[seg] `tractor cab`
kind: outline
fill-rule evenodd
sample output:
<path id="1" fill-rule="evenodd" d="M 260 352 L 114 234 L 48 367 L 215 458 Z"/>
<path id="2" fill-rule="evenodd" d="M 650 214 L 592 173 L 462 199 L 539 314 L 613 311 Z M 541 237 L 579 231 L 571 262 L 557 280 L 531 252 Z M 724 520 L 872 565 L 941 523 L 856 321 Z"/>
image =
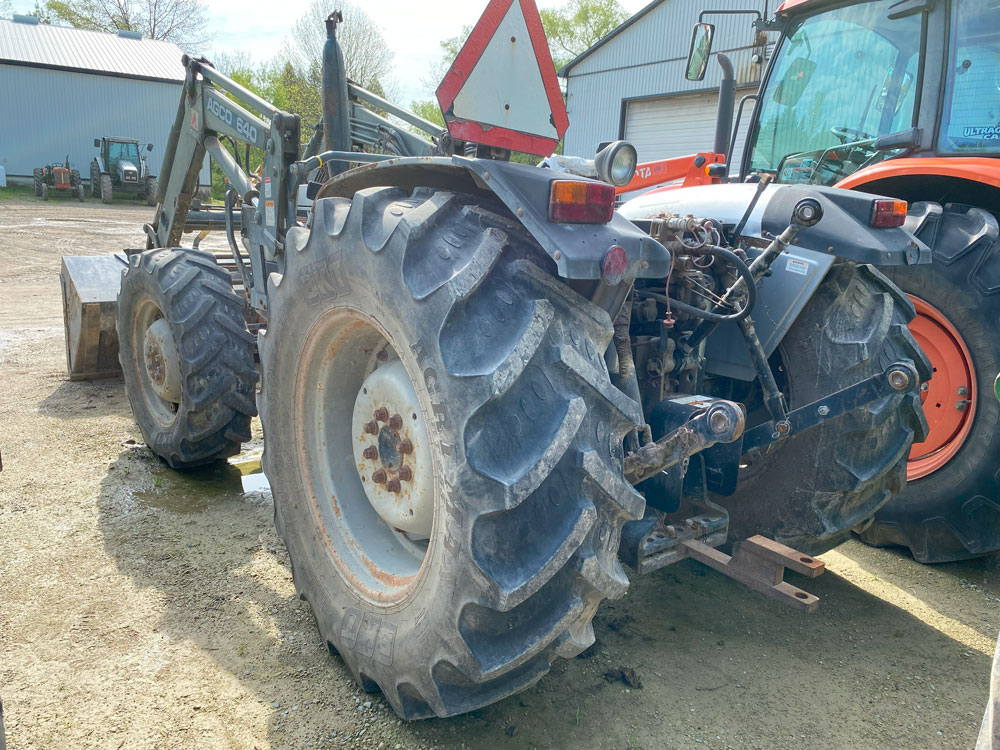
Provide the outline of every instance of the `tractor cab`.
<path id="1" fill-rule="evenodd" d="M 130 141 L 107 141 L 107 158 L 108 170 L 117 173 L 122 181 L 128 181 L 133 182 L 138 180 L 138 167 L 140 163 L 138 144 Z"/>
<path id="2" fill-rule="evenodd" d="M 786 2 L 766 29 L 782 31 L 773 58 L 759 91 L 740 176 L 768 175 L 777 182 L 834 186 L 859 171 L 899 156 L 1000 156 L 1000 29 L 994 0 L 960 0 L 936 4 L 918 1 L 879 0 L 831 7 L 829 2 Z M 698 24 L 688 70 L 700 68 L 710 49 L 714 26 Z"/>

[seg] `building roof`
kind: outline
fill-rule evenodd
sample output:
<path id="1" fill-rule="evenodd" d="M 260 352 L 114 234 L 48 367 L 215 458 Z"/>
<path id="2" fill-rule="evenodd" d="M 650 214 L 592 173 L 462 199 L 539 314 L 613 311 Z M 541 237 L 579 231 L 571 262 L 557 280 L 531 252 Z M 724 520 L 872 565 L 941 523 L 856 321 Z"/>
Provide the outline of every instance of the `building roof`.
<path id="1" fill-rule="evenodd" d="M 561 77 L 567 77 L 569 70 L 582 60 L 624 31 L 666 0 L 653 0 L 651 2 L 587 49 L 560 69 L 557 74 Z"/>
<path id="2" fill-rule="evenodd" d="M 175 44 L 161 41 L 139 38 L 130 31 L 117 34 L 52 25 L 27 22 L 0 20 L 0 63 L 154 81 L 184 82 L 184 69 L 181 63 L 182 52 Z"/>

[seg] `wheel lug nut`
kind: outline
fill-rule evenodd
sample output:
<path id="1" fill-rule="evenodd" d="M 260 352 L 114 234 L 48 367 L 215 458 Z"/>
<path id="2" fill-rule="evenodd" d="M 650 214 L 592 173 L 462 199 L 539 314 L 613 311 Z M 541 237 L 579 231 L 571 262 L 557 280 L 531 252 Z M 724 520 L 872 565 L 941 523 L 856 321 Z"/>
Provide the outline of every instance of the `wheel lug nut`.
<path id="1" fill-rule="evenodd" d="M 364 432 L 368 434 L 377 434 L 379 430 L 377 422 L 373 421 L 364 424 Z"/>
<path id="2" fill-rule="evenodd" d="M 386 422 L 389 418 L 388 411 L 386 407 L 380 407 L 374 412 L 373 416 L 374 420 L 381 422 Z"/>
<path id="3" fill-rule="evenodd" d="M 394 414 L 388 421 L 388 426 L 392 429 L 397 430 L 401 429 L 402 425 L 402 417 L 398 414 Z"/>
<path id="4" fill-rule="evenodd" d="M 378 469 L 373 473 L 372 478 L 373 482 L 377 484 L 381 484 L 386 482 L 387 477 L 386 472 L 382 469 Z"/>
<path id="5" fill-rule="evenodd" d="M 399 479 L 403 481 L 411 481 L 413 476 L 412 469 L 406 465 L 402 465 L 399 471 Z"/>
<path id="6" fill-rule="evenodd" d="M 401 491 L 401 487 L 399 479 L 395 478 L 390 478 L 386 484 L 386 490 L 393 493 L 398 493 Z"/>
<path id="7" fill-rule="evenodd" d="M 369 446 L 364 449 L 363 453 L 363 457 L 370 460 L 378 458 L 378 449 L 374 446 Z"/>
<path id="8" fill-rule="evenodd" d="M 404 438 L 399 445 L 399 450 L 401 454 L 407 455 L 413 453 L 413 445 L 410 439 Z"/>
<path id="9" fill-rule="evenodd" d="M 961 397 L 964 397 L 968 395 L 968 390 L 965 386 L 961 386 L 957 388 L 957 395 Z"/>

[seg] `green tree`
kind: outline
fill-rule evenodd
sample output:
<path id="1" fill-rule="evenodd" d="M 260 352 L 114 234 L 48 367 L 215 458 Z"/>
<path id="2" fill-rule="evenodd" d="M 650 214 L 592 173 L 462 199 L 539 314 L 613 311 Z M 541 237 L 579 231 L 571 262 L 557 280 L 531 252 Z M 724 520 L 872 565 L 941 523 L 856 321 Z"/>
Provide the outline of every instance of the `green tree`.
<path id="1" fill-rule="evenodd" d="M 551 53 L 557 70 L 588 49 L 624 22 L 629 16 L 618 0 L 570 0 L 559 9 L 544 9 L 540 11 L 541 20 L 547 36 Z"/>
<path id="2" fill-rule="evenodd" d="M 375 21 L 360 6 L 346 0 L 341 0 L 334 4 L 326 0 L 314 0 L 294 24 L 286 58 L 300 73 L 312 76 L 314 66 L 321 80 L 320 67 L 323 47 L 326 40 L 325 20 L 333 8 L 340 8 L 345 21 L 337 27 L 337 38 L 341 47 L 348 78 L 362 87 L 377 93 L 389 90 L 394 56 Z"/>

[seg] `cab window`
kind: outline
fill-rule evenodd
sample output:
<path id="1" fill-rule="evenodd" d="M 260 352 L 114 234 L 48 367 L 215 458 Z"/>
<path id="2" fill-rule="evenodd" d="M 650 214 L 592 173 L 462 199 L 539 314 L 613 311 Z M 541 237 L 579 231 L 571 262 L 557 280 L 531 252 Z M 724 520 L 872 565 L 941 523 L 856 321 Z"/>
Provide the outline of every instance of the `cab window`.
<path id="1" fill-rule="evenodd" d="M 955 0 L 946 94 L 938 147 L 939 152 L 965 154 L 1000 153 L 1000 2 L 996 0 Z"/>

